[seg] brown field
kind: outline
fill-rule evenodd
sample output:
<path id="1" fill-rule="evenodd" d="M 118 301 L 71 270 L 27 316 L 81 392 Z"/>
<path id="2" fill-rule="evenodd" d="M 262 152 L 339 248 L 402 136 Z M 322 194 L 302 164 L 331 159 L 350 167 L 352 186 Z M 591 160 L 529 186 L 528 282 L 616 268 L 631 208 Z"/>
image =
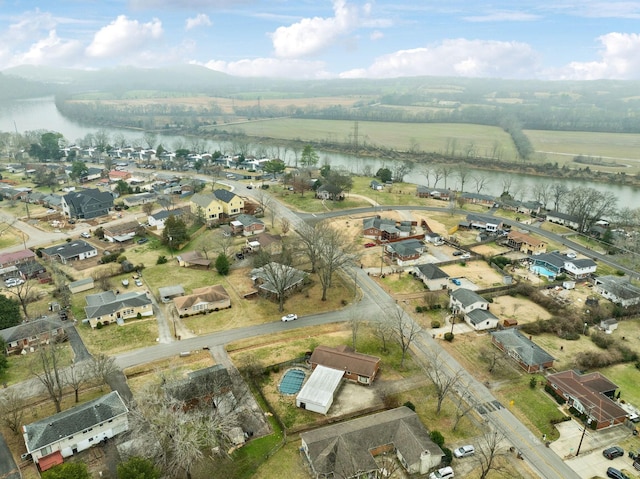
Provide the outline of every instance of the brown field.
<path id="1" fill-rule="evenodd" d="M 185 107 L 183 108 L 205 109 L 215 105 L 226 114 L 233 114 L 236 107 L 254 106 L 258 104 L 265 108 L 271 106 L 282 108 L 287 107 L 302 108 L 312 106 L 322 108 L 330 106 L 351 106 L 357 102 L 363 101 L 364 97 L 323 97 L 301 98 L 279 98 L 241 99 L 221 97 L 197 96 L 195 97 L 140 98 L 131 98 L 119 100 L 113 99 L 100 99 L 99 102 L 106 105 L 125 107 L 154 105 L 158 104 Z M 76 103 L 94 103 L 96 100 L 72 100 Z"/>
<path id="2" fill-rule="evenodd" d="M 502 279 L 502 275 L 489 266 L 486 262 L 482 260 L 476 261 L 469 261 L 465 263 L 459 263 L 443 266 L 440 268 L 453 278 L 466 278 L 481 288 L 486 288 L 503 285 Z"/>

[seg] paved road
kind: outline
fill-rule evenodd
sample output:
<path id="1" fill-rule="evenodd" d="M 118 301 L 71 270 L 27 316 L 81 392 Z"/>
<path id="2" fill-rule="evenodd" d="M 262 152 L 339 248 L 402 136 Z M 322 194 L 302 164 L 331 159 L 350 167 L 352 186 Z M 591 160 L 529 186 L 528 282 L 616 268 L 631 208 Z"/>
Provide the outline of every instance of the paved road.
<path id="1" fill-rule="evenodd" d="M 21 474 L 10 450 L 3 436 L 0 432 L 0 478 L 5 479 L 21 479 Z"/>

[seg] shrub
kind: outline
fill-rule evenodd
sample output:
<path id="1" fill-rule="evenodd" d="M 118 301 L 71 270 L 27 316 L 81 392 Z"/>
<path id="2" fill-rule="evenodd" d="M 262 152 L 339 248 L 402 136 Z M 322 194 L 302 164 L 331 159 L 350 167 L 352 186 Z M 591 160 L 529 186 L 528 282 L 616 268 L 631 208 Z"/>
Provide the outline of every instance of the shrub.
<path id="1" fill-rule="evenodd" d="M 450 332 L 448 332 L 444 334 L 444 339 L 449 342 L 452 342 L 454 338 L 454 334 Z"/>
<path id="2" fill-rule="evenodd" d="M 140 312 L 138 312 L 136 316 L 136 319 L 142 319 L 142 316 Z"/>
<path id="3" fill-rule="evenodd" d="M 529 386 L 531 389 L 535 389 L 535 388 L 537 384 L 537 378 L 534 376 L 530 377 Z"/>
<path id="4" fill-rule="evenodd" d="M 432 441 L 442 448 L 445 442 L 445 438 L 444 438 L 443 434 L 436 430 L 434 430 L 430 432 L 430 437 Z"/>
<path id="5" fill-rule="evenodd" d="M 411 401 L 408 401 L 403 404 L 403 406 L 409 407 L 408 408 L 415 412 L 416 409 L 415 406 Z"/>
<path id="6" fill-rule="evenodd" d="M 156 263 L 157 265 L 166 264 L 168 261 L 166 257 L 167 256 L 162 255 L 160 256 L 158 256 Z"/>
<path id="7" fill-rule="evenodd" d="M 96 325 L 96 329 L 100 330 L 101 329 L 103 328 L 103 323 L 101 322 L 97 322 Z"/>
<path id="8" fill-rule="evenodd" d="M 593 343 L 597 346 L 602 349 L 607 349 L 614 343 L 614 339 L 612 337 L 600 332 L 594 331 L 591 335 L 591 339 Z"/>
<path id="9" fill-rule="evenodd" d="M 562 405 L 566 403 L 566 399 L 559 394 L 548 384 L 546 384 L 544 388 L 546 392 L 550 394 L 558 404 Z"/>
<path id="10" fill-rule="evenodd" d="M 442 451 L 443 451 L 444 457 L 442 461 L 445 466 L 447 466 L 451 464 L 453 459 L 453 454 L 451 450 L 449 448 L 445 447 L 441 447 Z"/>
<path id="11" fill-rule="evenodd" d="M 423 307 L 419 305 L 415 307 L 415 312 L 418 313 L 422 313 L 423 311 Z"/>
<path id="12" fill-rule="evenodd" d="M 433 328 L 437 328 L 441 327 L 441 325 L 440 321 L 436 320 L 433 320 L 431 323 L 431 327 Z"/>

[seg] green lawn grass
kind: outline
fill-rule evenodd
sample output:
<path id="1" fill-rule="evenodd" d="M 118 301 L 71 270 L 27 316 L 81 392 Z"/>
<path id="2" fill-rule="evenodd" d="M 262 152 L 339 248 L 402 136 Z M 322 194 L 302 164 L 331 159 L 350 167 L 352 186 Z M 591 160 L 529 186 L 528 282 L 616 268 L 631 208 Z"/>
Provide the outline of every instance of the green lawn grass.
<path id="1" fill-rule="evenodd" d="M 77 329 L 90 353 L 100 352 L 108 355 L 112 355 L 138 348 L 154 345 L 158 336 L 158 329 L 155 317 L 150 319 L 136 320 L 127 320 L 124 326 L 114 324 L 98 329 L 93 329 L 87 324 L 79 325 Z"/>
<path id="2" fill-rule="evenodd" d="M 546 433 L 548 440 L 556 440 L 559 436 L 557 430 L 551 423 L 551 419 L 561 419 L 564 415 L 558 408 L 558 404 L 545 392 L 543 387 L 545 382 L 544 377 L 540 375 L 523 375 L 521 379 L 509 382 L 508 386 L 493 391 L 501 401 L 503 406 L 507 407 L 535 434 L 539 436 Z M 535 388 L 530 388 L 530 379 L 536 377 L 537 383 Z"/>

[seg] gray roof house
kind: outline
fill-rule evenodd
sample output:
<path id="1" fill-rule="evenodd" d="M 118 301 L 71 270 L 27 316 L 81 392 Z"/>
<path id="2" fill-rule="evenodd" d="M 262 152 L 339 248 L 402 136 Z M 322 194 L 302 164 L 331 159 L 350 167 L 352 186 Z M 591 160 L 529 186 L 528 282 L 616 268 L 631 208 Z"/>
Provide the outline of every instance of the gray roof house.
<path id="1" fill-rule="evenodd" d="M 5 350 L 6 354 L 20 353 L 29 351 L 33 348 L 51 341 L 60 342 L 66 340 L 67 336 L 62 324 L 56 316 L 45 317 L 37 320 L 25 322 L 13 327 L 0 330 L 0 335 L 5 341 Z"/>
<path id="2" fill-rule="evenodd" d="M 640 303 L 640 288 L 632 284 L 627 276 L 622 277 L 611 275 L 606 275 L 594 278 L 594 290 L 605 298 L 623 307 L 628 307 Z"/>
<path id="3" fill-rule="evenodd" d="M 527 338 L 516 328 L 510 328 L 490 333 L 492 342 L 497 347 L 517 362 L 519 366 L 529 373 L 535 373 L 553 367 L 554 358 L 542 348 Z"/>
<path id="4" fill-rule="evenodd" d="M 489 311 L 482 309 L 475 309 L 465 314 L 464 319 L 474 330 L 478 331 L 492 329 L 496 329 L 498 325 L 499 319 Z"/>
<path id="5" fill-rule="evenodd" d="M 43 258 L 57 260 L 64 264 L 70 261 L 82 260 L 97 256 L 98 252 L 94 246 L 82 240 L 79 239 L 68 243 L 64 243 L 47 248 L 41 250 Z"/>
<path id="6" fill-rule="evenodd" d="M 447 285 L 448 285 L 449 275 L 437 266 L 431 263 L 416 265 L 415 268 L 415 275 L 422 280 L 429 290 L 439 290 L 446 289 Z"/>
<path id="7" fill-rule="evenodd" d="M 27 451 L 42 472 L 61 463 L 66 458 L 128 430 L 128 409 L 118 392 L 114 391 L 103 396 L 36 422 L 23 426 L 23 436 Z"/>
<path id="8" fill-rule="evenodd" d="M 475 309 L 489 310 L 489 302 L 481 296 L 473 291 L 466 288 L 459 288 L 451 292 L 449 306 L 454 313 L 461 313 L 466 314 Z"/>
<path id="9" fill-rule="evenodd" d="M 444 453 L 431 439 L 428 432 L 415 412 L 403 406 L 398 408 L 315 429 L 301 434 L 301 448 L 310 465 L 312 477 L 317 478 L 333 477 L 348 478 L 358 475 L 378 474 L 380 466 L 376 463 L 375 456 L 387 453 L 393 453 L 409 474 L 425 474 L 431 469 L 439 465 Z"/>
<path id="10" fill-rule="evenodd" d="M 87 317 L 83 322 L 88 322 L 93 328 L 97 327 L 97 323 L 108 324 L 116 322 L 120 325 L 124 325 L 124 320 L 137 317 L 138 313 L 142 316 L 149 316 L 153 315 L 152 302 L 145 292 L 132 292 L 120 294 L 112 291 L 104 291 L 106 292 L 88 295 L 85 298 L 87 305 L 84 309 Z"/>
<path id="11" fill-rule="evenodd" d="M 385 253 L 398 263 L 397 264 L 401 266 L 414 263 L 425 251 L 425 246 L 423 242 L 416 239 L 409 239 L 391 243 L 385 244 L 384 249 Z"/>
<path id="12" fill-rule="evenodd" d="M 70 192 L 62 197 L 62 209 L 64 214 L 70 218 L 91 219 L 109 214 L 114 205 L 114 200 L 113 195 L 109 192 L 104 192 L 97 189 L 97 188 L 74 191 Z"/>

